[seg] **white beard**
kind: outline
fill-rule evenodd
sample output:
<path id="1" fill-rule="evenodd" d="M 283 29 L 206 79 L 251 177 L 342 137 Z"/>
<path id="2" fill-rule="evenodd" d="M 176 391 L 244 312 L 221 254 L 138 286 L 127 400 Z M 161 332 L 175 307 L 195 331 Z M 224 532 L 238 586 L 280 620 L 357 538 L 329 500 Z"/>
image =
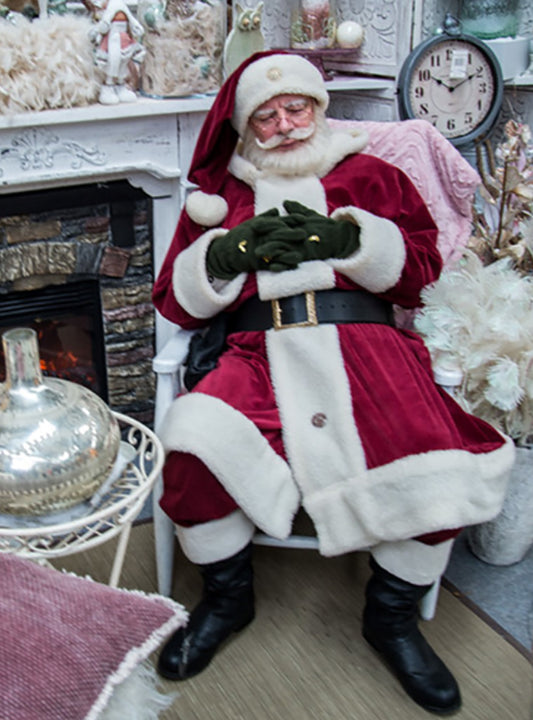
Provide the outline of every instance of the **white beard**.
<path id="1" fill-rule="evenodd" d="M 316 175 L 320 177 L 330 169 L 330 162 L 327 156 L 330 138 L 332 133 L 327 123 L 325 113 L 318 106 L 315 111 L 315 131 L 309 139 L 303 141 L 288 149 L 282 150 L 274 149 L 264 150 L 257 146 L 255 135 L 251 129 L 247 128 L 243 138 L 241 151 L 242 157 L 248 161 L 264 175 L 297 176 Z"/>

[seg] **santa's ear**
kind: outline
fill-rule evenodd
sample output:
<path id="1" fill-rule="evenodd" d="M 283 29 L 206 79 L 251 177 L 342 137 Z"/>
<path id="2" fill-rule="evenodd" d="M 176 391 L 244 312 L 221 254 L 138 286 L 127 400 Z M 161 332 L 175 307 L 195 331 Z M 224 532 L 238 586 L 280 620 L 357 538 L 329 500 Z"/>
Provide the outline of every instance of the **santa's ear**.
<path id="1" fill-rule="evenodd" d="M 187 198 L 185 205 L 186 212 L 193 221 L 201 226 L 210 227 L 214 227 L 220 225 L 227 216 L 228 208 L 226 200 L 221 196 L 214 194 L 209 194 L 199 190 L 191 193 Z"/>

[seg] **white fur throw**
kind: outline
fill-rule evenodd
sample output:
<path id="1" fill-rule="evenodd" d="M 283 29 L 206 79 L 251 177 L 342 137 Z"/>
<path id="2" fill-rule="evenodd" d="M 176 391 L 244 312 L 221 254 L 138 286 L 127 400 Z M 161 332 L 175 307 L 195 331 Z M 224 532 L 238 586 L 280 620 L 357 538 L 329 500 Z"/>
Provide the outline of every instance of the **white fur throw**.
<path id="1" fill-rule="evenodd" d="M 0 114 L 5 114 L 88 105 L 97 102 L 100 83 L 100 78 L 93 62 L 92 46 L 87 35 L 92 24 L 90 18 L 65 15 L 30 21 L 21 16 L 14 24 L 6 20 L 0 20 Z"/>
<path id="2" fill-rule="evenodd" d="M 142 88 L 146 93 L 159 96 L 175 97 L 218 90 L 222 81 L 223 28 L 225 27 L 225 4 L 196 3 L 194 14 L 184 19 L 177 17 L 170 19 L 157 28 L 157 32 L 147 32 L 144 38 L 146 56 L 141 70 Z"/>

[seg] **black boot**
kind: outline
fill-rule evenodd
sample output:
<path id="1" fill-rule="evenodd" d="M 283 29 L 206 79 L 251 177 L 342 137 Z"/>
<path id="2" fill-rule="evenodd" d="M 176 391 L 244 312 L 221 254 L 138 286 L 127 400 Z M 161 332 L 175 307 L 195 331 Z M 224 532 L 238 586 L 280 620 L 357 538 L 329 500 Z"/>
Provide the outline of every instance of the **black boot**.
<path id="1" fill-rule="evenodd" d="M 418 603 L 431 586 L 416 586 L 392 575 L 371 559 L 370 563 L 374 573 L 366 588 L 366 605 L 363 616 L 363 636 L 385 659 L 400 681 L 404 689 L 413 700 L 427 710 L 439 714 L 450 714 L 458 710 L 461 705 L 460 691 L 454 677 L 435 653 L 420 632 L 417 625 Z"/>
<path id="2" fill-rule="evenodd" d="M 158 663 L 158 671 L 163 677 L 174 680 L 179 680 L 189 678 L 199 673 L 207 667 L 221 643 L 233 633 L 242 629 L 252 621 L 255 615 L 254 608 L 253 571 L 251 562 L 252 552 L 252 543 L 235 555 L 215 563 L 198 566 L 204 581 L 203 598 L 191 614 L 187 626 L 176 631 L 161 651 Z"/>

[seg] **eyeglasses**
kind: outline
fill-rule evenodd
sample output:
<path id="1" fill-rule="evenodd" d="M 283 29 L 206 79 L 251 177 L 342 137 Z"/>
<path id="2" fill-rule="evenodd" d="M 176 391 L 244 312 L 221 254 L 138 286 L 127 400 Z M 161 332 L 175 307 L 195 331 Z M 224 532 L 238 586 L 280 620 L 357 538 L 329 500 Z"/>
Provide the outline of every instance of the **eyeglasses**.
<path id="1" fill-rule="evenodd" d="M 285 117 L 290 119 L 293 123 L 297 124 L 306 120 L 312 112 L 313 108 L 313 101 L 308 98 L 300 98 L 302 99 L 292 100 L 281 106 L 283 112 Z M 262 128 L 268 129 L 280 123 L 282 118 L 278 109 L 270 108 L 269 109 L 259 110 L 252 114 L 250 121 L 254 124 Z"/>

